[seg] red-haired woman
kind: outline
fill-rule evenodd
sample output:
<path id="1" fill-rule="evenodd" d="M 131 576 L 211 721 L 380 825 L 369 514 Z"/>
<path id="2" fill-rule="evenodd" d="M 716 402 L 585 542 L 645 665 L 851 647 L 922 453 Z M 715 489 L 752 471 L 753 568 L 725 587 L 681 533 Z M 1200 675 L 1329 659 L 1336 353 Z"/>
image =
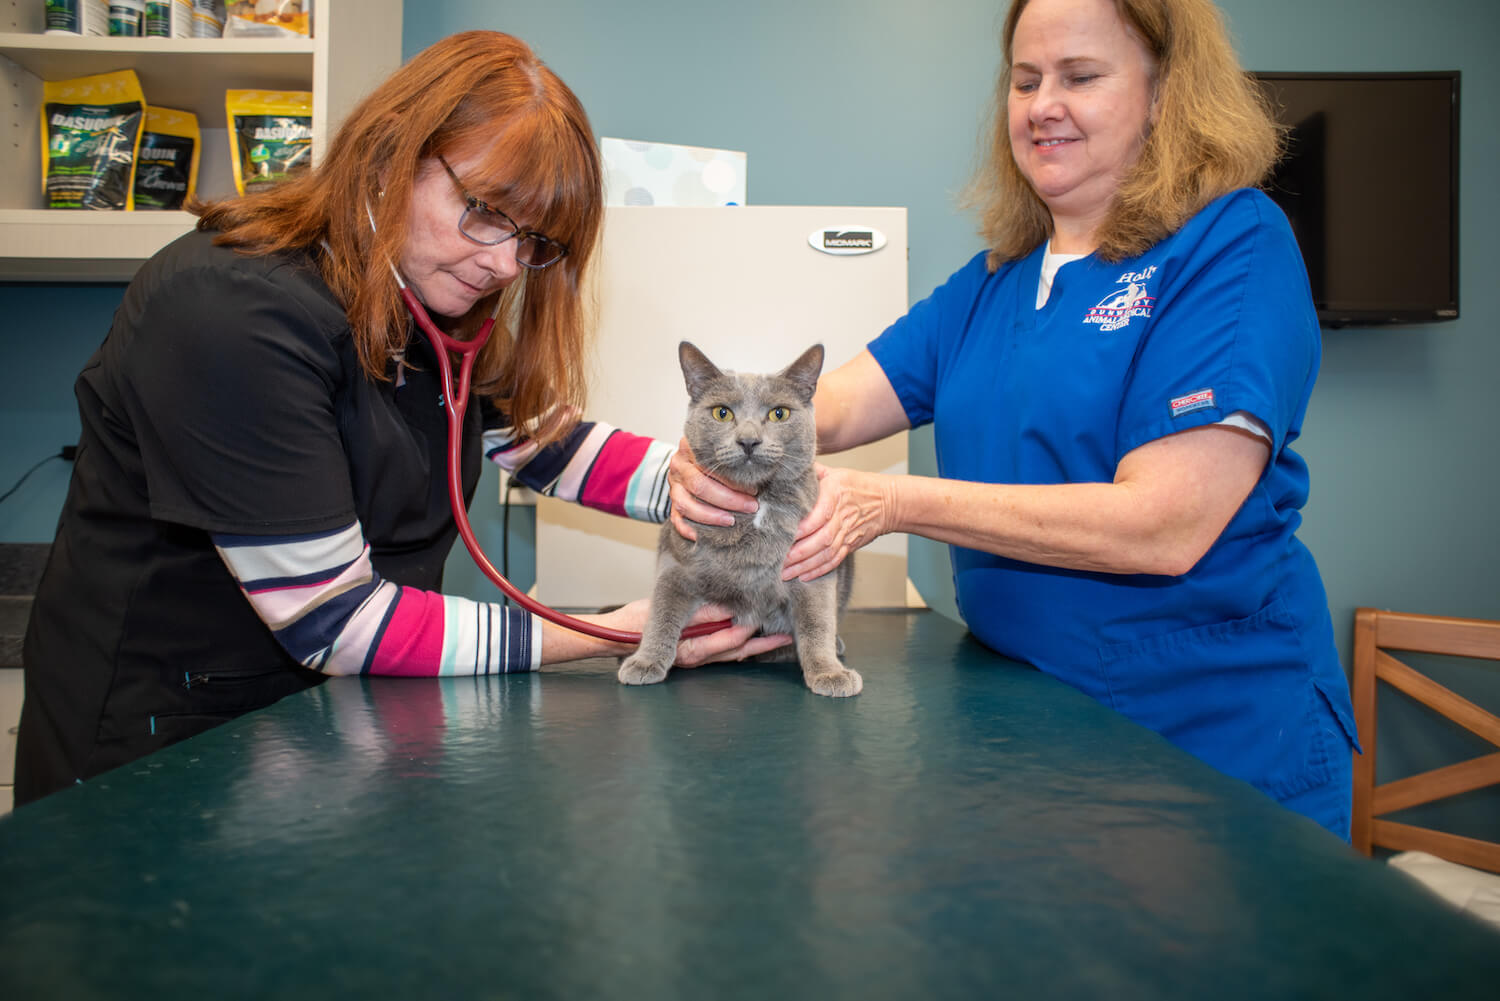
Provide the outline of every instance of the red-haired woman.
<path id="1" fill-rule="evenodd" d="M 414 57 L 353 110 L 318 167 L 250 197 L 194 206 L 200 224 L 147 262 L 127 290 L 108 337 L 76 381 L 83 429 L 74 474 L 24 645 L 26 694 L 18 742 L 15 796 L 23 804 L 338 674 L 466 674 L 532 670 L 541 664 L 625 651 L 513 609 L 437 593 L 456 530 L 445 490 L 446 427 L 436 363 L 403 307 L 393 266 L 445 333 L 466 339 L 498 308 L 503 322 L 476 362 L 473 406 L 463 433 L 463 485 L 471 497 L 483 454 L 538 491 L 648 520 L 666 517 L 668 445 L 574 418 L 583 406 L 587 316 L 579 292 L 603 219 L 600 160 L 586 114 L 571 91 L 519 39 L 480 30 L 451 36 Z M 786 641 L 735 627 L 682 644 L 681 664 L 751 655 Z M 644 601 L 595 618 L 617 629 L 638 630 L 647 617 Z"/>

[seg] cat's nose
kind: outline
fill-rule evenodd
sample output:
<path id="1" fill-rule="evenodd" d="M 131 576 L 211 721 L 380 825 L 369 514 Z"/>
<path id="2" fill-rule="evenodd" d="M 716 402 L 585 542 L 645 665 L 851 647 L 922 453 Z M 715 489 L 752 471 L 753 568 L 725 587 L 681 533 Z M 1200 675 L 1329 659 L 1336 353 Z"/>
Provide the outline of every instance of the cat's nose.
<path id="1" fill-rule="evenodd" d="M 744 451 L 747 457 L 752 457 L 759 443 L 755 441 L 741 441 L 739 444 Z"/>

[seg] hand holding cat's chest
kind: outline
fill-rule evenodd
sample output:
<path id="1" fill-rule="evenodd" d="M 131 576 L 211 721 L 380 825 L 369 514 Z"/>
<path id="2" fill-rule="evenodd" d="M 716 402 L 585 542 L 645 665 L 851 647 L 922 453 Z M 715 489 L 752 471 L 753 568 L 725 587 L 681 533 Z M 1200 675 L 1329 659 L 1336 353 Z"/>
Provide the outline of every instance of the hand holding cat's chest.
<path id="1" fill-rule="evenodd" d="M 662 539 L 680 568 L 694 580 L 691 589 L 705 599 L 736 604 L 736 595 L 759 602 L 775 595 L 785 599 L 788 585 L 781 580 L 781 569 L 795 538 L 796 529 L 808 506 L 800 491 L 787 492 L 786 488 L 763 491 L 758 500 L 758 510 L 753 513 L 735 513 L 733 525 L 695 525 L 697 541 L 690 541 L 677 534 L 670 525 L 664 526 Z"/>

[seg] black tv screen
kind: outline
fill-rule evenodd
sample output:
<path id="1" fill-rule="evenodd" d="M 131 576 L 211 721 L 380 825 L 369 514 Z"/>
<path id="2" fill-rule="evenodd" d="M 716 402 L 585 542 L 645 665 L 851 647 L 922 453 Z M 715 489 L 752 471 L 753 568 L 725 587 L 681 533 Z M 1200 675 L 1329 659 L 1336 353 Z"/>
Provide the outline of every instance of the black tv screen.
<path id="1" fill-rule="evenodd" d="M 1390 73 L 1310 73 L 1265 72 L 1254 74 L 1289 131 L 1287 151 L 1265 189 L 1288 216 L 1304 257 L 1320 322 L 1327 327 L 1428 323 L 1458 318 L 1458 173 L 1459 75 L 1458 71 Z"/>

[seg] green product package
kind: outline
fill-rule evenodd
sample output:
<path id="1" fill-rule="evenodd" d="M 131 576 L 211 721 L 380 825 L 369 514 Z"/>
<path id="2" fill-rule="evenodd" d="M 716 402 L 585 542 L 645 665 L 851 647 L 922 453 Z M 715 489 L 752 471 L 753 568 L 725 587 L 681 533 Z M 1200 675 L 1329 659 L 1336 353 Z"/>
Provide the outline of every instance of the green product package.
<path id="1" fill-rule="evenodd" d="M 124 70 L 92 76 L 44 83 L 41 109 L 42 179 L 45 203 L 48 208 L 121 210 L 133 208 L 132 192 L 134 167 L 144 119 L 145 103 L 135 72 Z"/>
<path id="2" fill-rule="evenodd" d="M 312 134 L 312 94 L 308 92 L 284 92 L 231 90 L 226 92 L 226 105 L 234 180 L 241 195 L 280 181 L 311 166 Z"/>

